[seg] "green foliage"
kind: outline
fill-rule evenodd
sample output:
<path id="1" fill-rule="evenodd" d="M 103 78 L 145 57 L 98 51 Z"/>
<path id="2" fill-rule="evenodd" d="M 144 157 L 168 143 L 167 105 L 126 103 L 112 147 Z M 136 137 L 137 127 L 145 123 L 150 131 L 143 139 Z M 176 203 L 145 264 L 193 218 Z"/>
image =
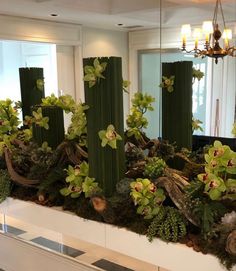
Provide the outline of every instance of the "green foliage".
<path id="1" fill-rule="evenodd" d="M 200 223 L 201 227 L 201 231 L 204 238 L 207 239 L 208 235 L 212 230 L 213 228 L 213 224 L 217 222 L 226 212 L 226 207 L 225 209 L 224 205 L 219 202 L 212 201 L 210 202 L 205 202 L 201 200 L 195 198 L 194 202 L 194 206 L 192 210 L 193 214 L 196 216 Z"/>
<path id="2" fill-rule="evenodd" d="M 7 100 L 1 100 L 0 103 L 0 155 L 2 155 L 4 148 L 4 147 L 13 148 L 12 141 L 17 138 L 18 134 L 19 134 L 18 127 L 20 123 L 18 110 L 19 110 L 21 106 L 19 102 L 15 103 L 9 99 L 5 99 Z"/>
<path id="3" fill-rule="evenodd" d="M 107 145 L 109 145 L 112 149 L 116 149 L 117 147 L 117 140 L 122 140 L 121 136 L 115 131 L 115 127 L 114 126 L 110 124 L 107 128 L 106 130 L 102 130 L 98 132 L 99 137 L 102 141 L 101 146 L 104 147 Z"/>
<path id="4" fill-rule="evenodd" d="M 158 178 L 158 177 L 162 176 L 163 173 L 166 166 L 166 164 L 164 160 L 160 158 L 156 157 L 152 157 L 154 158 L 148 158 L 147 164 L 145 165 L 144 172 L 144 176 L 148 177 L 152 179 Z"/>
<path id="5" fill-rule="evenodd" d="M 220 141 L 215 141 L 213 147 L 209 148 L 208 154 L 205 154 L 205 158 L 206 162 L 205 171 L 207 173 L 199 174 L 197 178 L 205 184 L 205 193 L 207 193 L 212 200 L 229 199 L 235 200 L 236 196 L 236 181 L 235 177 L 236 173 L 236 153 L 231 150 L 229 146 L 226 145 L 222 145 Z"/>
<path id="6" fill-rule="evenodd" d="M 124 92 L 129 93 L 128 88 L 130 86 L 131 82 L 127 80 L 123 80 L 123 88 Z"/>
<path id="7" fill-rule="evenodd" d="M 87 121 L 86 117 L 85 112 L 89 107 L 86 105 L 81 103 L 76 105 L 72 112 L 73 114 L 71 119 L 71 123 L 69 127 L 68 126 L 68 131 L 66 137 L 67 139 L 71 140 L 75 139 L 78 140 L 80 145 L 83 146 L 87 146 Z"/>
<path id="8" fill-rule="evenodd" d="M 53 94 L 52 95 L 43 99 L 42 100 L 42 106 L 48 106 L 52 105 L 57 106 L 61 108 L 67 113 L 72 113 L 71 122 L 70 127 L 69 125 L 66 137 L 69 140 L 77 140 L 81 146 L 87 146 L 87 122 L 85 112 L 89 107 L 86 105 L 81 103 L 77 104 L 76 103 L 73 98 L 69 95 L 63 95 L 58 98 Z"/>
<path id="9" fill-rule="evenodd" d="M 144 219 L 150 219 L 157 215 L 160 209 L 160 206 L 165 199 L 164 191 L 162 189 L 158 188 L 148 179 L 143 179 L 139 178 L 134 182 L 130 183 L 131 189 L 131 190 L 130 194 L 133 200 L 135 205 L 138 205 L 137 212 L 139 214 L 144 215 Z"/>
<path id="10" fill-rule="evenodd" d="M 8 170 L 0 170 L 0 203 L 4 201 L 10 194 L 11 190 L 11 180 L 9 175 L 7 171 Z"/>
<path id="11" fill-rule="evenodd" d="M 192 121 L 192 130 L 193 132 L 198 130 L 203 131 L 203 127 L 202 129 L 201 125 L 203 122 L 198 119 L 195 119 L 193 116 Z"/>
<path id="12" fill-rule="evenodd" d="M 89 165 L 84 160 L 79 166 L 73 167 L 69 165 L 67 170 L 66 171 L 68 176 L 66 177 L 66 181 L 69 185 L 70 186 L 61 189 L 60 192 L 63 196 L 71 196 L 71 198 L 78 198 L 81 194 L 83 192 L 85 193 L 85 197 L 89 197 L 93 194 L 100 192 L 100 188 L 98 187 L 98 183 L 96 183 L 94 178 L 92 178 L 88 177 L 89 169 Z"/>
<path id="13" fill-rule="evenodd" d="M 234 137 L 236 137 L 236 121 L 233 125 L 232 131 L 231 132 Z"/>
<path id="14" fill-rule="evenodd" d="M 105 71 L 107 64 L 106 62 L 100 63 L 98 59 L 99 58 L 95 58 L 94 63 L 93 61 L 93 66 L 88 66 L 88 65 L 84 67 L 84 73 L 85 73 L 84 77 L 84 81 L 88 81 L 89 83 L 89 88 L 93 87 L 101 78 L 104 79 L 106 78 L 101 74 Z"/>
<path id="15" fill-rule="evenodd" d="M 19 113 L 18 113 L 17 109 L 19 108 L 19 104 L 17 103 L 15 103 L 9 99 L 4 100 L 6 101 L 2 100 L 0 102 L 0 135 L 3 134 L 11 134 L 17 131 L 17 128 L 20 123 L 18 116 Z"/>
<path id="16" fill-rule="evenodd" d="M 174 86 L 175 76 L 170 76 L 169 78 L 165 76 L 162 76 L 162 83 L 158 86 L 160 87 L 167 90 L 168 92 L 172 92 L 174 91 L 174 87 L 172 86 Z"/>
<path id="17" fill-rule="evenodd" d="M 148 226 L 147 235 L 148 239 L 151 243 L 154 237 L 160 237 L 162 240 L 167 241 L 177 242 L 178 241 L 185 236 L 187 232 L 186 227 L 186 222 L 184 218 L 180 212 L 176 209 L 171 207 L 167 207 L 162 206 L 160 209 L 159 213 L 154 217 L 149 227 Z"/>
<path id="18" fill-rule="evenodd" d="M 195 69 L 193 66 L 192 72 L 193 80 L 193 84 L 197 78 L 198 82 L 199 81 L 204 77 L 204 73 L 199 70 L 201 69 Z"/>
<path id="19" fill-rule="evenodd" d="M 142 131 L 143 128 L 147 128 L 148 124 L 147 120 L 144 116 L 147 110 L 152 111 L 155 109 L 150 105 L 156 100 L 151 96 L 146 94 L 144 94 L 141 92 L 136 92 L 132 101 L 132 106 L 129 114 L 126 121 L 128 129 L 127 130 L 127 135 L 128 137 L 135 136 L 136 139 L 140 139 Z"/>
<path id="20" fill-rule="evenodd" d="M 36 82 L 36 86 L 38 90 L 43 91 L 44 89 L 44 79 L 37 79 Z"/>
<path id="21" fill-rule="evenodd" d="M 49 118 L 47 117 L 43 117 L 42 110 L 42 108 L 38 106 L 37 111 L 33 111 L 32 114 L 34 116 L 25 116 L 24 123 L 26 125 L 30 127 L 34 124 L 44 128 L 47 130 L 49 129 L 49 124 L 48 126 Z"/>

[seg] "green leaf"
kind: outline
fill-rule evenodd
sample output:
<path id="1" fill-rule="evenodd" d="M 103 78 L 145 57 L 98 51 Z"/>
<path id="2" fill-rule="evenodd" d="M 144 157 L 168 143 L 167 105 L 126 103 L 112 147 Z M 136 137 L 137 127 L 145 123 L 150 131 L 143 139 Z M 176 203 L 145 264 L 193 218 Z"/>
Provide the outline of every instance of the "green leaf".
<path id="1" fill-rule="evenodd" d="M 67 196 L 70 195 L 71 191 L 67 188 L 66 187 L 61 189 L 60 188 L 60 192 L 63 196 Z"/>

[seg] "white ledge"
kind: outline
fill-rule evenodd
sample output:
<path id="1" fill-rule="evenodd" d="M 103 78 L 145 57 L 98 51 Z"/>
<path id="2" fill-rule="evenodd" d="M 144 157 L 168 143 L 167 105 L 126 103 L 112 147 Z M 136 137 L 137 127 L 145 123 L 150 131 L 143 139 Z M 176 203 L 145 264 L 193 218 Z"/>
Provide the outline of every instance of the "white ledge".
<path id="1" fill-rule="evenodd" d="M 158 239 L 154 239 L 152 243 L 147 240 L 146 236 L 142 236 L 122 228 L 107 224 L 83 219 L 72 213 L 71 212 L 63 211 L 59 208 L 52 208 L 46 207 L 29 202 L 9 198 L 0 205 L 0 212 L 9 216 L 26 222 L 71 236 L 127 255 L 157 266 L 160 266 L 172 271 L 225 271 L 226 269 L 222 266 L 217 258 L 211 255 L 205 255 L 195 252 L 193 249 L 181 244 L 170 243 L 166 243 Z M 232 271 L 236 271 L 236 267 L 234 267 Z"/>

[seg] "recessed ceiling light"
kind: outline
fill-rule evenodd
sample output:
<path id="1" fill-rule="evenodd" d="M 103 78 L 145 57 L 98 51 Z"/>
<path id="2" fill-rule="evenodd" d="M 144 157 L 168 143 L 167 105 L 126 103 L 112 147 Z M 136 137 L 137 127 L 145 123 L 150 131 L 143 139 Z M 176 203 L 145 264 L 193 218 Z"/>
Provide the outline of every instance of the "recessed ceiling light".
<path id="1" fill-rule="evenodd" d="M 119 27 L 121 27 L 125 25 L 123 23 L 119 23 L 115 25 Z"/>
<path id="2" fill-rule="evenodd" d="M 51 14 L 50 15 L 50 16 L 55 17 L 59 16 L 58 15 L 58 14 L 53 13 Z"/>

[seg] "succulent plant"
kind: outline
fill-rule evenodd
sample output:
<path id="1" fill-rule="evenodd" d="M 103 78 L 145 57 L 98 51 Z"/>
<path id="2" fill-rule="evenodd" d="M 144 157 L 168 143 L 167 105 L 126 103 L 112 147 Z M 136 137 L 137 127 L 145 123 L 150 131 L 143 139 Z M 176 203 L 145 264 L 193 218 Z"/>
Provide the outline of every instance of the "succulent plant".
<path id="1" fill-rule="evenodd" d="M 172 207 L 166 207 L 162 206 L 160 209 L 159 213 L 155 216 L 150 225 L 148 229 L 147 234 L 148 239 L 151 243 L 154 237 L 160 237 L 162 240 L 167 241 L 177 242 L 178 241 L 185 236 L 187 232 L 186 225 L 186 221 L 180 212 L 176 209 Z"/>
<path id="2" fill-rule="evenodd" d="M 160 177 L 163 173 L 166 166 L 166 164 L 164 160 L 160 158 L 156 157 L 152 157 L 154 158 L 148 158 L 147 164 L 145 165 L 144 172 L 144 176 L 148 177 L 152 179 L 154 179 Z"/>

